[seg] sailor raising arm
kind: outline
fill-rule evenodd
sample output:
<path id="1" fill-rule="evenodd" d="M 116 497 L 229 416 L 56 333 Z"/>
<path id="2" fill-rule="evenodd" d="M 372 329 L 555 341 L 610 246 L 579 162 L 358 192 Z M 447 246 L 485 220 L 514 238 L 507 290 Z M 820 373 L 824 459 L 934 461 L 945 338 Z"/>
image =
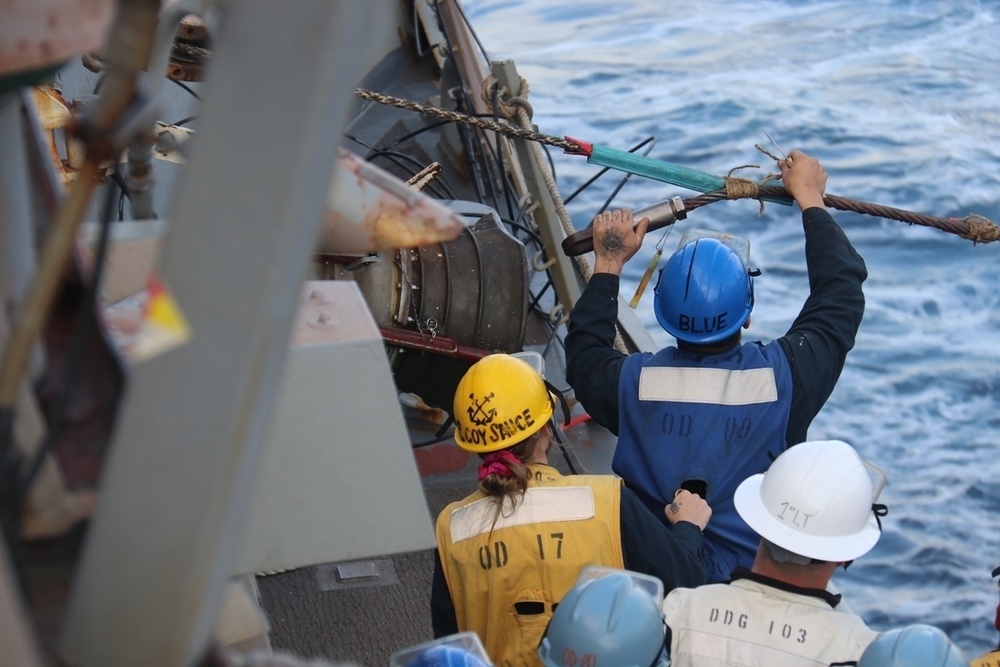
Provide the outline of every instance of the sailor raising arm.
<path id="1" fill-rule="evenodd" d="M 630 211 L 605 212 L 594 219 L 595 272 L 571 314 L 566 346 L 568 380 L 580 402 L 594 419 L 619 436 L 611 467 L 654 510 L 669 501 L 678 488 L 701 488 L 713 509 L 713 519 L 705 534 L 710 581 L 724 581 L 734 566 L 750 567 L 757 539 L 733 509 L 732 495 L 741 480 L 766 469 L 771 460 L 788 447 L 807 439 L 807 428 L 834 388 L 865 311 L 862 284 L 867 276 L 866 265 L 822 204 L 827 175 L 818 160 L 793 150 L 788 160 L 779 162 L 785 186 L 802 210 L 810 294 L 787 334 L 770 343 L 742 342 L 741 331 L 749 326 L 755 285 L 741 256 L 715 238 L 700 238 L 677 250 L 661 270 L 653 306 L 658 321 L 678 342 L 655 353 L 622 354 L 613 347 L 618 308 L 619 278 L 623 267 L 639 248 L 647 225 L 641 222 L 634 230 Z"/>

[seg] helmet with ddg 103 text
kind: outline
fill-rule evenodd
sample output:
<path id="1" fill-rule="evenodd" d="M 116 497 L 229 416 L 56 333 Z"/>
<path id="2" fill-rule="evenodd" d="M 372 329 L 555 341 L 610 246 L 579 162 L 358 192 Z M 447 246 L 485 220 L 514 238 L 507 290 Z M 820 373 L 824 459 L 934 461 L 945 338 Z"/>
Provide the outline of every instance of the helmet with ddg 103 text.
<path id="1" fill-rule="evenodd" d="M 740 516 L 757 534 L 772 543 L 797 555 L 829 562 L 839 562 L 852 560 L 868 552 L 880 538 L 881 530 L 873 509 L 874 493 L 872 479 L 864 463 L 853 447 L 841 440 L 806 442 L 793 446 L 778 456 L 765 473 L 751 476 L 739 485 L 734 495 L 735 506 Z"/>
<path id="2" fill-rule="evenodd" d="M 896 629 L 881 633 L 866 649 L 857 663 L 857 667 L 967 667 L 969 663 L 961 652 L 943 631 L 936 627 L 924 624 L 916 624 Z"/>
<path id="3" fill-rule="evenodd" d="M 589 567 L 584 570 L 576 584 L 564 597 L 555 610 L 538 649 L 539 658 L 546 667 L 563 667 L 567 665 L 612 665 L 616 667 L 662 667 L 668 664 L 664 625 L 660 607 L 663 598 L 661 581 L 646 575 L 608 568 Z M 653 586 L 659 584 L 658 589 L 652 589 L 646 582 L 651 580 Z"/>
<path id="4" fill-rule="evenodd" d="M 484 357 L 471 366 L 459 383 L 454 399 L 455 441 L 464 450 L 476 453 L 486 453 L 511 447 L 523 441 L 541 429 L 553 415 L 554 404 L 542 377 L 528 362 L 510 355 L 496 354 Z"/>
<path id="5" fill-rule="evenodd" d="M 680 341 L 698 344 L 709 344 L 721 341 L 734 334 L 743 326 L 750 314 L 754 303 L 753 280 L 744 261 L 735 250 L 716 238 L 704 237 L 683 245 L 669 258 L 661 271 L 655 288 L 654 311 L 657 320 L 664 329 Z"/>

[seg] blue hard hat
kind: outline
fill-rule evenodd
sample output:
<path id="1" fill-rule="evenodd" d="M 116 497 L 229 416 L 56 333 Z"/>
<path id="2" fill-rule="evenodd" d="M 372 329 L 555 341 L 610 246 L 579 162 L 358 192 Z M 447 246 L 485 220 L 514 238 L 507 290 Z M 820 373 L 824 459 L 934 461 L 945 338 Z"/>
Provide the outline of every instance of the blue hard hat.
<path id="1" fill-rule="evenodd" d="M 659 667 L 667 664 L 667 651 L 664 645 L 665 630 L 659 604 L 649 592 L 637 585 L 626 572 L 616 572 L 575 585 L 557 606 L 538 649 L 539 656 L 546 667 L 560 667 L 571 664 L 613 665 L 617 667 Z"/>
<path id="2" fill-rule="evenodd" d="M 936 627 L 924 624 L 916 624 L 881 633 L 867 648 L 857 663 L 857 667 L 968 667 L 968 661 L 943 631 Z"/>
<path id="3" fill-rule="evenodd" d="M 698 344 L 708 344 L 721 341 L 737 332 L 749 317 L 754 302 L 753 281 L 745 264 L 736 251 L 716 238 L 703 237 L 684 245 L 671 256 L 661 270 L 655 290 L 654 313 L 660 325 L 678 340 Z"/>
<path id="4" fill-rule="evenodd" d="M 489 665 L 470 651 L 453 646 L 442 645 L 429 648 L 419 653 L 412 661 L 408 663 L 407 667 L 490 667 Z"/>

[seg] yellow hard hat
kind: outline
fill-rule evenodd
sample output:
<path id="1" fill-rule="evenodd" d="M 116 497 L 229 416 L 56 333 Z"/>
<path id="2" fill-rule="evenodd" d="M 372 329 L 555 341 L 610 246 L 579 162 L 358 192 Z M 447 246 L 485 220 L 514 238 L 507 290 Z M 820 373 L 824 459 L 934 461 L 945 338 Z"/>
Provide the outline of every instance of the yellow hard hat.
<path id="1" fill-rule="evenodd" d="M 553 402 L 542 378 L 529 363 L 506 354 L 494 354 L 483 358 L 471 366 L 458 385 L 454 401 L 455 441 L 464 450 L 476 453 L 485 453 L 511 447 L 523 441 L 541 429 L 553 414 Z"/>

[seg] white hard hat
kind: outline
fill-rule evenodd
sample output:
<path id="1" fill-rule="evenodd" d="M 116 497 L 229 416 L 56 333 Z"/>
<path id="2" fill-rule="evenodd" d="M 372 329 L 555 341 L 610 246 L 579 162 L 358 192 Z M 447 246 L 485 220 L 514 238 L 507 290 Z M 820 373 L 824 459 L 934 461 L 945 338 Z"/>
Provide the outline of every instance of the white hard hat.
<path id="1" fill-rule="evenodd" d="M 877 543 L 881 532 L 873 508 L 873 484 L 865 465 L 853 447 L 841 440 L 803 442 L 786 450 L 772 464 L 766 473 L 755 475 L 743 481 L 736 490 L 734 500 L 738 513 L 755 532 L 772 543 L 801 556 L 831 562 L 850 561 L 866 553 Z"/>

